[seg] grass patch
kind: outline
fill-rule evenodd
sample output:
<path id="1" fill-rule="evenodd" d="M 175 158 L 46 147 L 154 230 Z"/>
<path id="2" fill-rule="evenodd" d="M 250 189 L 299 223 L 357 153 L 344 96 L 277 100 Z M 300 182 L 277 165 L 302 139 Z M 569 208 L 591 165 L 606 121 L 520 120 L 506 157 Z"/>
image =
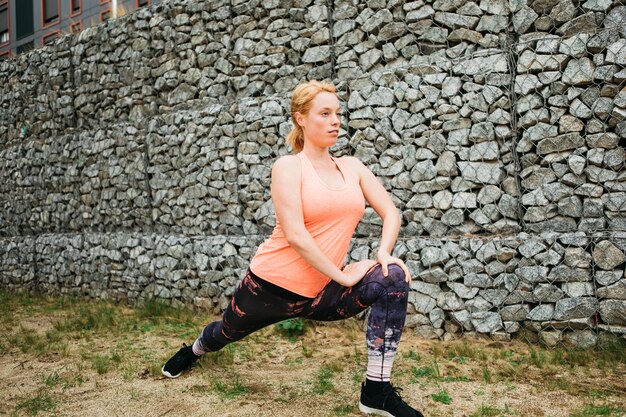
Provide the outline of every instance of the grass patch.
<path id="1" fill-rule="evenodd" d="M 349 404 L 345 404 L 347 405 L 335 406 L 333 409 L 334 416 L 335 415 L 341 416 L 345 415 L 349 415 L 355 413 L 356 413 L 357 409 L 356 406 Z"/>
<path id="2" fill-rule="evenodd" d="M 278 333 L 287 338 L 291 341 L 294 342 L 300 337 L 305 334 L 308 326 L 308 322 L 304 318 L 297 317 L 280 322 L 275 324 L 275 328 L 278 332 Z"/>
<path id="3" fill-rule="evenodd" d="M 333 383 L 331 379 L 334 373 L 332 369 L 326 367 L 322 367 L 317 373 L 313 388 L 313 392 L 317 394 L 323 394 L 333 389 L 334 387 Z"/>
<path id="4" fill-rule="evenodd" d="M 231 399 L 241 395 L 247 394 L 250 390 L 240 382 L 239 376 L 236 376 L 234 383 L 226 383 L 219 381 L 214 381 L 213 385 L 216 392 L 217 392 L 227 399 Z"/>
<path id="5" fill-rule="evenodd" d="M 498 408 L 486 405 L 481 405 L 474 413 L 470 414 L 470 416 L 468 417 L 495 417 L 501 415 L 502 411 Z"/>
<path id="6" fill-rule="evenodd" d="M 441 391 L 435 394 L 431 394 L 431 398 L 436 402 L 439 402 L 448 405 L 452 403 L 452 398 L 447 391 Z"/>
<path id="7" fill-rule="evenodd" d="M 34 397 L 25 399 L 19 402 L 16 407 L 15 410 L 16 413 L 21 412 L 25 413 L 30 416 L 34 416 L 41 412 L 51 412 L 55 410 L 57 405 L 56 401 L 48 394 L 41 394 Z"/>
<path id="8" fill-rule="evenodd" d="M 623 407 L 614 407 L 606 405 L 589 405 L 584 408 L 580 410 L 573 413 L 570 417 L 582 417 L 605 416 L 612 416 L 619 417 L 623 416 L 626 411 Z"/>

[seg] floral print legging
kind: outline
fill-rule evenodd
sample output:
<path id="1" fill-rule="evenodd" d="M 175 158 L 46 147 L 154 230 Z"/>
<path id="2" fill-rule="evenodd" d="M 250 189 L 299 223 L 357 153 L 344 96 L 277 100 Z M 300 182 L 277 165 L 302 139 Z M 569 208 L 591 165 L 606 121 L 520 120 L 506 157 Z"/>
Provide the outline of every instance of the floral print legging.
<path id="1" fill-rule="evenodd" d="M 405 320 L 409 287 L 403 270 L 399 266 L 391 264 L 388 269 L 388 277 L 383 276 L 381 265 L 374 266 L 354 287 L 344 287 L 332 281 L 314 298 L 306 298 L 285 290 L 259 278 L 249 270 L 235 292 L 230 304 L 221 320 L 210 323 L 205 327 L 194 345 L 204 352 L 213 352 L 219 350 L 229 343 L 239 340 L 259 329 L 290 318 L 299 317 L 322 321 L 333 321 L 352 317 L 371 306 L 367 327 L 366 336 L 368 355 L 367 378 L 376 381 L 389 381 L 392 365 L 401 336 Z"/>

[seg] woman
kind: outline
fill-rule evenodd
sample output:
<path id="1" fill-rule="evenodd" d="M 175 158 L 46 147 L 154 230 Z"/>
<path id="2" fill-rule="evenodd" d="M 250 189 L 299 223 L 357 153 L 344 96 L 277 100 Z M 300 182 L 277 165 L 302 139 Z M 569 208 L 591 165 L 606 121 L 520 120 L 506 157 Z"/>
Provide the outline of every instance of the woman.
<path id="1" fill-rule="evenodd" d="M 352 157 L 332 158 L 328 149 L 337 142 L 340 124 L 340 107 L 334 85 L 311 81 L 296 87 L 292 94 L 291 113 L 294 128 L 286 139 L 297 154 L 282 157 L 273 164 L 271 193 L 276 213 L 276 226 L 271 236 L 258 249 L 222 320 L 208 324 L 192 346 L 184 346 L 164 365 L 162 372 L 167 377 L 176 378 L 202 354 L 216 351 L 268 325 L 294 317 L 328 321 L 351 317 L 371 306 L 366 335 L 368 358 L 366 381 L 362 385 L 359 407 L 362 412 L 395 417 L 424 417 L 404 402 L 389 381 L 393 361 L 405 321 L 410 275 L 405 263 L 391 255 L 401 224 L 399 213 L 385 189 L 370 171 L 357 159 Z M 376 260 L 362 260 L 340 269 L 347 253 L 351 238 L 365 208 L 365 199 L 383 219 L 382 236 Z"/>

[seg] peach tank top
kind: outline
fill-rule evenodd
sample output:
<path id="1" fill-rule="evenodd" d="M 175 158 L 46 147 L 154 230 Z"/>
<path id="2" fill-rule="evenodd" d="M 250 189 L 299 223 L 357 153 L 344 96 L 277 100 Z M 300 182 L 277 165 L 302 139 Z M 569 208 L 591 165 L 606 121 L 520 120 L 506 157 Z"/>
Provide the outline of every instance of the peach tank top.
<path id="1" fill-rule="evenodd" d="M 332 158 L 343 176 L 344 186 L 337 188 L 330 187 L 323 182 L 307 157 L 301 152 L 297 154 L 301 162 L 301 185 L 300 192 L 305 226 L 324 254 L 340 269 L 346 256 L 353 233 L 364 212 L 365 201 L 357 175 L 339 159 Z M 250 268 L 256 276 L 300 295 L 314 298 L 331 280 L 311 266 L 289 245 L 277 217 L 276 225 L 270 237 L 260 245 L 250 264 Z"/>

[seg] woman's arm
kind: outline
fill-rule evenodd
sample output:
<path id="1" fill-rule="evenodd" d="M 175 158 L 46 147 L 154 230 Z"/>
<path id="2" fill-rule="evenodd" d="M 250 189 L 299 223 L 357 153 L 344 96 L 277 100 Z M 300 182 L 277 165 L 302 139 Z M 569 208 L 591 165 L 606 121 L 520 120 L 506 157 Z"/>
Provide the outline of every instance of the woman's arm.
<path id="1" fill-rule="evenodd" d="M 375 262 L 371 261 L 364 261 L 354 265 L 345 271 L 340 270 L 322 251 L 305 227 L 303 218 L 300 191 L 301 167 L 299 159 L 293 155 L 279 158 L 274 164 L 272 170 L 272 178 L 271 193 L 276 215 L 285 235 L 287 242 L 301 255 L 303 259 L 317 270 L 343 286 L 351 286 L 358 282 Z"/>
<path id="2" fill-rule="evenodd" d="M 358 176 L 360 181 L 360 185 L 365 198 L 370 205 L 383 220 L 383 226 L 381 240 L 377 255 L 377 260 L 381 264 L 384 276 L 388 276 L 388 264 L 396 264 L 404 270 L 406 277 L 408 283 L 411 279 L 409 271 L 403 261 L 398 258 L 391 256 L 394 246 L 398 236 L 401 224 L 401 217 L 399 211 L 396 207 L 387 191 L 380 182 L 374 175 L 361 161 L 354 157 L 344 157 L 341 161 L 345 161 L 348 165 Z"/>

